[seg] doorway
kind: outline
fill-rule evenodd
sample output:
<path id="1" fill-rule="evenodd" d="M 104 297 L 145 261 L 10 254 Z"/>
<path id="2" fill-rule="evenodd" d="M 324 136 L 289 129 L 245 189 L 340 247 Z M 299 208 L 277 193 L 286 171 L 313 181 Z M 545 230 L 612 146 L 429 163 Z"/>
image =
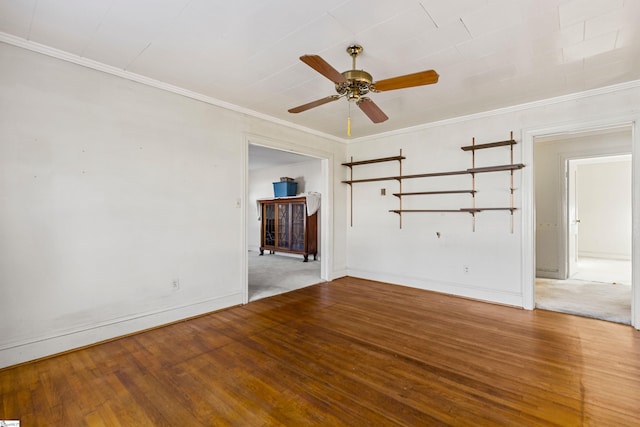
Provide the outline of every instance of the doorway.
<path id="1" fill-rule="evenodd" d="M 536 138 L 534 146 L 535 170 L 536 241 L 535 307 L 628 324 L 631 324 L 631 303 L 632 299 L 631 266 L 632 171 L 631 156 L 632 135 L 631 126 L 621 128 L 548 136 Z"/>
<path id="2" fill-rule="evenodd" d="M 318 212 L 318 258 L 310 257 L 308 262 L 303 262 L 303 257 L 291 254 L 265 251 L 263 256 L 259 253 L 261 233 L 261 214 L 258 200 L 274 198 L 274 182 L 278 182 L 284 177 L 292 178 L 297 184 L 296 195 L 315 193 L 320 194 L 322 199 L 327 174 L 321 158 L 300 153 L 257 144 L 249 141 L 247 159 L 247 218 L 246 222 L 247 266 L 247 280 L 246 303 L 322 282 L 323 273 L 322 262 L 322 235 L 324 231 L 322 225 L 322 208 Z"/>
<path id="3" fill-rule="evenodd" d="M 632 216 L 632 159 L 630 154 L 571 159 L 567 161 L 568 191 L 567 201 L 568 243 L 568 278 L 587 280 L 631 286 Z"/>

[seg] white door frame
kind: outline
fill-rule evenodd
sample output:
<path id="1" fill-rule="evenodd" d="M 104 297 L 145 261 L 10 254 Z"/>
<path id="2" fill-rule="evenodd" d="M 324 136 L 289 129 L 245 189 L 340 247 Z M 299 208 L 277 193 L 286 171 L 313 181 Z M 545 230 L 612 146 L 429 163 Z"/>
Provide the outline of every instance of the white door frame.
<path id="1" fill-rule="evenodd" d="M 609 161 L 623 157 L 632 158 L 631 151 L 627 150 L 621 150 L 616 147 L 603 146 L 602 149 L 591 150 L 588 154 L 580 155 L 570 155 L 563 156 L 563 161 L 567 177 L 563 190 L 566 197 L 566 205 L 563 201 L 563 213 L 566 217 L 566 231 L 565 235 L 567 240 L 566 252 L 567 278 L 571 277 L 576 272 L 577 268 L 576 263 L 579 256 L 578 244 L 579 236 L 572 246 L 571 239 L 578 235 L 580 226 L 579 222 L 580 214 L 578 209 L 577 188 L 576 170 L 579 164 L 583 164 L 604 159 L 609 159 Z M 572 213 L 572 203 L 574 210 Z"/>
<path id="2" fill-rule="evenodd" d="M 321 279 L 327 281 L 331 280 L 330 273 L 333 269 L 333 216 L 332 209 L 334 196 L 331 181 L 333 174 L 334 155 L 330 152 L 282 140 L 277 140 L 255 134 L 246 134 L 243 155 L 244 161 L 243 165 L 244 171 L 243 175 L 244 179 L 243 185 L 244 189 L 242 215 L 243 230 L 242 234 L 243 244 L 242 266 L 244 274 L 242 284 L 243 304 L 247 304 L 249 299 L 248 282 L 248 251 L 247 234 L 248 222 L 246 205 L 249 201 L 249 182 L 248 159 L 249 145 L 258 145 L 278 150 L 285 151 L 316 158 L 321 161 L 321 175 L 322 187 L 320 191 L 322 198 L 320 206 L 320 246 L 322 253 L 320 257 Z"/>
<path id="3" fill-rule="evenodd" d="M 545 128 L 523 129 L 521 139 L 522 143 L 523 161 L 527 167 L 522 169 L 522 276 L 521 280 L 522 286 L 523 308 L 530 310 L 535 309 L 535 239 L 536 233 L 535 222 L 534 153 L 534 141 L 536 137 L 564 133 L 584 132 L 626 126 L 630 126 L 632 131 L 632 256 L 632 282 L 631 325 L 640 330 L 640 282 L 637 278 L 640 267 L 640 131 L 638 127 L 640 122 L 640 115 L 626 115 L 587 122 L 574 122 Z"/>
<path id="4" fill-rule="evenodd" d="M 566 272 L 567 279 L 577 272 L 577 267 L 579 230 L 578 194 L 577 181 L 577 167 L 576 162 L 578 159 L 569 158 L 564 164 L 565 170 L 566 202 L 563 206 L 563 213 L 566 217 L 567 231 L 565 235 L 567 240 L 566 263 L 567 267 Z"/>
<path id="5" fill-rule="evenodd" d="M 560 156 L 559 172 L 559 176 L 563 177 L 561 183 L 561 199 L 562 219 L 560 223 L 560 228 L 559 249 L 558 253 L 561 258 L 559 265 L 559 270 L 560 280 L 568 279 L 572 274 L 571 255 L 577 256 L 577 247 L 573 248 L 575 252 L 572 254 L 570 238 L 572 238 L 571 227 L 571 215 L 570 207 L 571 203 L 570 196 L 571 191 L 570 186 L 575 178 L 570 173 L 570 164 L 576 161 L 595 158 L 631 154 L 628 150 L 615 147 L 604 146 L 592 149 L 562 153 Z"/>

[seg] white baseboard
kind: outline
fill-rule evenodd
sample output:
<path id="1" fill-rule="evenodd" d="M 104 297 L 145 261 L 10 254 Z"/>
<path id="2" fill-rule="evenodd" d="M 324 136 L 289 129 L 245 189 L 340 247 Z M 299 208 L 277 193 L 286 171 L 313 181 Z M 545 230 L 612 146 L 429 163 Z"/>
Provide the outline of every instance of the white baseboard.
<path id="1" fill-rule="evenodd" d="M 564 280 L 565 278 L 561 276 L 559 271 L 557 270 L 551 271 L 553 270 L 546 270 L 542 269 L 540 270 L 536 270 L 536 277 L 539 278 L 555 279 L 560 280 Z"/>
<path id="2" fill-rule="evenodd" d="M 631 257 L 630 254 L 614 253 L 599 252 L 585 251 L 581 251 L 577 254 L 579 258 L 595 258 L 604 259 L 617 260 L 630 261 Z"/>
<path id="3" fill-rule="evenodd" d="M 344 277 L 349 275 L 347 270 L 336 270 L 338 271 L 333 271 L 330 275 L 329 281 L 334 280 L 339 278 Z"/>
<path id="4" fill-rule="evenodd" d="M 236 305 L 242 304 L 242 293 L 235 293 L 227 295 L 152 312 L 140 313 L 124 318 L 115 319 L 97 324 L 83 327 L 50 336 L 36 337 L 23 342 L 0 345 L 0 368 L 6 367 L 53 355 L 152 328 Z"/>
<path id="5" fill-rule="evenodd" d="M 348 269 L 348 275 L 354 277 L 378 281 L 432 291 L 484 301 L 501 304 L 519 307 L 523 307 L 523 297 L 521 293 L 507 292 L 480 288 L 458 283 L 434 281 L 426 279 L 406 276 L 354 269 Z"/>
<path id="6" fill-rule="evenodd" d="M 264 256 L 272 255 L 276 255 L 284 257 L 288 257 L 300 260 L 304 258 L 302 254 L 283 252 L 278 251 L 274 251 L 274 254 L 271 254 L 269 250 L 265 250 L 264 252 Z M 320 261 L 321 257 L 319 253 L 318 253 L 315 258 L 317 259 L 314 260 L 314 256 L 312 254 L 308 255 L 308 260 L 310 261 Z M 259 249 L 258 251 L 254 251 L 259 254 Z M 249 250 L 251 251 L 249 252 L 255 252 L 253 251 Z"/>

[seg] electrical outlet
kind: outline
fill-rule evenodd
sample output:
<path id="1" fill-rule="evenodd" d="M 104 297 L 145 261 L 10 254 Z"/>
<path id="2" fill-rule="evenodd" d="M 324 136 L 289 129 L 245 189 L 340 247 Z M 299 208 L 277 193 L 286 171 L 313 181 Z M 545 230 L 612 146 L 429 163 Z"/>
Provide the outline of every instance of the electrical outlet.
<path id="1" fill-rule="evenodd" d="M 463 266 L 463 270 L 465 274 L 468 274 L 470 270 L 469 267 L 470 266 L 465 266 L 467 265 Z"/>
<path id="2" fill-rule="evenodd" d="M 179 289 L 180 287 L 179 279 L 174 279 L 172 282 L 172 288 L 174 291 Z"/>

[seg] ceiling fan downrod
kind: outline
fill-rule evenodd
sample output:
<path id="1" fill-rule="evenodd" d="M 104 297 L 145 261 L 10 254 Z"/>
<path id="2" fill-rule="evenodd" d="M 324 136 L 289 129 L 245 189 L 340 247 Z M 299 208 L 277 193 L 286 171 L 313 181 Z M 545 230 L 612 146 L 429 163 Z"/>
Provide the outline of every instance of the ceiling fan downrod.
<path id="1" fill-rule="evenodd" d="M 345 95 L 349 102 L 355 102 L 359 101 L 361 96 L 366 94 L 370 91 L 370 86 L 373 80 L 372 75 L 363 70 L 356 70 L 356 58 L 363 50 L 362 46 L 353 44 L 349 46 L 346 50 L 352 58 L 352 69 L 341 73 L 344 77 L 346 81 L 337 83 L 335 85 L 337 93 L 341 96 Z"/>
<path id="2" fill-rule="evenodd" d="M 348 46 L 346 50 L 348 53 L 352 58 L 352 70 L 356 70 L 356 58 L 363 50 L 362 46 L 356 44 Z"/>

